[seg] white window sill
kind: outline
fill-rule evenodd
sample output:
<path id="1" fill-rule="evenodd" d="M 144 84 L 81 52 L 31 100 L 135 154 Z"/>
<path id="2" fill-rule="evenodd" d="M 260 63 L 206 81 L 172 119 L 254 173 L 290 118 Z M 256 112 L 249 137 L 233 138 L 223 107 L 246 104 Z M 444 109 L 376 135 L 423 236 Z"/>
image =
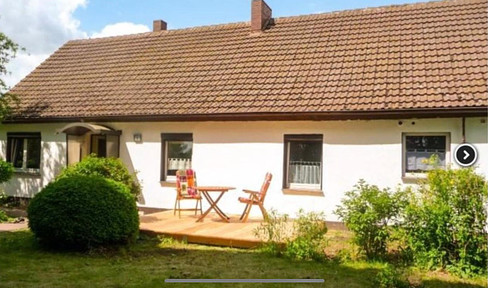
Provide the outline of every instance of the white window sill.
<path id="1" fill-rule="evenodd" d="M 287 188 L 283 188 L 282 191 L 284 195 L 289 195 L 308 196 L 316 196 L 323 197 L 324 195 L 323 191 L 322 190 L 312 189 L 299 189 Z"/>
<path id="2" fill-rule="evenodd" d="M 427 178 L 427 173 L 405 173 L 402 177 L 402 181 L 405 183 L 413 183 L 418 184 L 418 183 L 426 180 Z"/>
<path id="3" fill-rule="evenodd" d="M 40 176 L 40 169 L 32 169 L 30 168 L 26 169 L 18 168 L 14 168 L 14 174 L 17 175 L 37 176 Z"/>
<path id="4" fill-rule="evenodd" d="M 171 181 L 171 180 L 169 181 L 160 181 L 161 188 L 162 187 L 170 187 L 175 188 L 176 186 L 176 181 Z"/>

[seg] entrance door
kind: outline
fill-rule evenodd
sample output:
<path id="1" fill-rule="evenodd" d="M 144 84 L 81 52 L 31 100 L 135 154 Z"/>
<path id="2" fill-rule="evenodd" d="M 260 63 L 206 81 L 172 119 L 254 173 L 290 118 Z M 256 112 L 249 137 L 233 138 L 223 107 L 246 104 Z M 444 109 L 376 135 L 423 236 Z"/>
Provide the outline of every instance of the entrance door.
<path id="1" fill-rule="evenodd" d="M 86 136 L 84 135 L 79 136 L 77 135 L 67 135 L 68 165 L 74 164 L 80 162 L 80 160 L 88 154 L 88 152 L 86 140 Z"/>
<path id="2" fill-rule="evenodd" d="M 119 158 L 119 138 L 121 134 L 121 131 L 117 131 L 105 126 L 94 124 L 85 123 L 81 122 L 82 123 L 72 123 L 67 125 L 61 129 L 58 130 L 58 133 L 66 133 L 67 137 L 67 159 L 68 165 L 74 164 L 80 162 L 83 158 L 92 153 L 99 157 L 112 157 Z"/>

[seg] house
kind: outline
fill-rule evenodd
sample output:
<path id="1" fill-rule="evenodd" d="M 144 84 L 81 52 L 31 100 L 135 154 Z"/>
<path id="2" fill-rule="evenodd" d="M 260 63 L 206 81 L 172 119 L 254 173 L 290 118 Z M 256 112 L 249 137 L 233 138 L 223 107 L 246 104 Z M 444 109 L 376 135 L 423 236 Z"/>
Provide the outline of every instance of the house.
<path id="1" fill-rule="evenodd" d="M 312 211 L 324 211 L 330 221 L 337 218 L 332 212 L 349 189 L 360 179 L 380 186 L 413 185 L 431 168 L 423 160 L 438 154 L 442 165 L 458 167 L 454 160 L 453 151 L 462 142 L 472 143 L 478 150 L 477 171 L 488 173 L 487 113 L 488 21 L 486 0 L 454 0 L 354 10 L 292 17 L 272 18 L 272 9 L 262 0 L 252 0 L 251 22 L 245 22 L 172 30 L 167 30 L 165 21 L 154 21 L 154 31 L 135 35 L 69 41 L 11 90 L 22 99 L 13 116 L 0 126 L 0 156 L 15 164 L 18 173 L 5 189 L 11 195 L 31 197 L 54 178 L 64 166 L 77 162 L 90 153 L 121 158 L 131 171 L 136 171 L 143 188 L 143 207 L 172 208 L 175 200 L 175 172 L 177 168 L 191 167 L 197 170 L 199 185 L 224 185 L 236 187 L 235 191 L 226 194 L 219 204 L 227 213 L 241 213 L 244 207 L 236 200 L 243 188 L 258 189 L 267 170 L 274 175 L 265 204 L 283 213 L 293 214 L 300 208 Z"/>

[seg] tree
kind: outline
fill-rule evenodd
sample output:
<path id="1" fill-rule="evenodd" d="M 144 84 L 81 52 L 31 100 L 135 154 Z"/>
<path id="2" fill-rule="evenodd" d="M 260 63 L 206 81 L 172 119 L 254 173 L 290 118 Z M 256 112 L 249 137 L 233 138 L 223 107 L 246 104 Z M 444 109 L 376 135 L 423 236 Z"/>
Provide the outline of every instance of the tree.
<path id="1" fill-rule="evenodd" d="M 8 72 L 6 66 L 12 58 L 14 58 L 19 48 L 19 46 L 4 34 L 5 33 L 0 32 L 0 121 L 4 120 L 12 111 L 12 105 L 17 104 L 19 101 L 17 96 L 11 93 L 7 92 L 8 88 L 1 76 L 6 75 Z"/>

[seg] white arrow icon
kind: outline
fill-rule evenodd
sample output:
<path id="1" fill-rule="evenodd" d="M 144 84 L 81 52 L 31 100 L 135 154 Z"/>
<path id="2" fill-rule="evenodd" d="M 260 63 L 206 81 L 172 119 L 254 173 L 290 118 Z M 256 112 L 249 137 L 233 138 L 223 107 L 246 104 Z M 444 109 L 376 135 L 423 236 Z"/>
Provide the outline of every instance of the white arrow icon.
<path id="1" fill-rule="evenodd" d="M 476 148 L 472 145 L 468 143 L 462 143 L 457 146 L 454 153 L 454 159 L 459 166 L 466 167 L 472 166 L 476 162 L 477 158 L 477 152 Z M 460 152 L 459 149 L 463 149 Z"/>

